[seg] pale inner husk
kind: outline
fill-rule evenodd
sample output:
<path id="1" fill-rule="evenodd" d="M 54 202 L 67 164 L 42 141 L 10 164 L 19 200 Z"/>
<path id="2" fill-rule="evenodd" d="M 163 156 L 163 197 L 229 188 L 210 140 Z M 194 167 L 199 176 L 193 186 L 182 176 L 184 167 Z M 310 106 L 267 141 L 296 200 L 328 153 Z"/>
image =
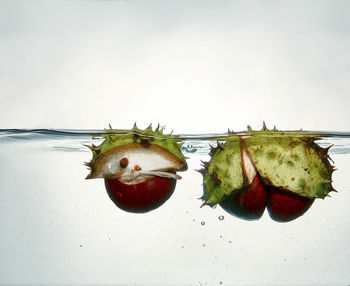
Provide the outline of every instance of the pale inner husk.
<path id="1" fill-rule="evenodd" d="M 162 147 L 152 144 L 146 147 L 145 147 L 138 143 L 132 143 L 111 149 L 99 156 L 92 167 L 91 173 L 87 179 L 98 178 L 119 179 L 122 183 L 131 184 L 139 183 L 153 176 L 165 177 L 175 179 L 180 179 L 181 177 L 174 173 L 178 170 L 180 170 L 184 167 L 184 163 L 178 158 Z M 128 162 L 127 166 L 123 168 L 119 162 L 124 158 L 126 158 Z"/>

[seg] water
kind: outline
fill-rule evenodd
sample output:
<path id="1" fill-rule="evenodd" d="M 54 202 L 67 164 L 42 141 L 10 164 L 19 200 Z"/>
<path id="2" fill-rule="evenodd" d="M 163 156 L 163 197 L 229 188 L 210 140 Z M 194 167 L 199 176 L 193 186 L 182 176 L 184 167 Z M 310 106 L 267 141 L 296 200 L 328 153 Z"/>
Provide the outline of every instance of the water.
<path id="1" fill-rule="evenodd" d="M 91 160 L 91 152 L 82 145 L 101 142 L 90 137 L 103 131 L 93 130 L 0 130 L 0 284 L 60 285 L 64 284 L 83 285 L 268 285 L 350 285 L 350 264 L 350 184 L 348 179 L 350 171 L 350 133 L 321 132 L 322 138 L 317 142 L 323 146 L 335 145 L 330 149 L 330 154 L 338 170 L 333 174 L 334 186 L 339 192 L 324 200 L 317 200 L 312 207 L 303 217 L 288 223 L 278 223 L 271 220 L 266 212 L 259 221 L 244 221 L 230 215 L 220 208 L 201 207 L 202 177 L 195 169 L 199 169 L 201 160 L 208 161 L 209 143 L 215 145 L 215 139 L 223 134 L 195 135 L 181 135 L 184 141 L 183 151 L 188 160 L 188 171 L 181 174 L 183 179 L 178 182 L 174 195 L 160 208 L 145 214 L 133 214 L 119 210 L 109 199 L 102 180 L 85 180 L 88 171 L 82 162 Z"/>

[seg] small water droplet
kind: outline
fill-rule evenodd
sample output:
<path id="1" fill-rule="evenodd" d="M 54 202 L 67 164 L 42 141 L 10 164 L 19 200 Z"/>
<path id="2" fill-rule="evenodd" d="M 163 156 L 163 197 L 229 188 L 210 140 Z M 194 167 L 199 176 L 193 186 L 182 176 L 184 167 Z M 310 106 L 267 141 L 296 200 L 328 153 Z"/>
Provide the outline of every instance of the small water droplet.
<path id="1" fill-rule="evenodd" d="M 217 218 L 222 221 L 223 219 L 224 221 L 224 216 L 222 215 L 221 215 Z"/>
<path id="2" fill-rule="evenodd" d="M 82 245 L 79 246 L 82 247 Z"/>
<path id="3" fill-rule="evenodd" d="M 207 244 L 202 244 L 203 247 L 207 246 L 205 245 Z"/>
<path id="4" fill-rule="evenodd" d="M 201 225 L 205 225 L 205 221 L 201 221 Z"/>
<path id="5" fill-rule="evenodd" d="M 232 243 L 231 239 L 229 242 L 230 243 Z"/>
<path id="6" fill-rule="evenodd" d="M 197 148 L 192 145 L 186 145 L 188 146 L 184 146 L 183 149 L 185 152 L 190 153 L 195 153 L 197 150 Z"/>
<path id="7" fill-rule="evenodd" d="M 218 283 L 221 285 L 224 283 L 221 281 Z"/>

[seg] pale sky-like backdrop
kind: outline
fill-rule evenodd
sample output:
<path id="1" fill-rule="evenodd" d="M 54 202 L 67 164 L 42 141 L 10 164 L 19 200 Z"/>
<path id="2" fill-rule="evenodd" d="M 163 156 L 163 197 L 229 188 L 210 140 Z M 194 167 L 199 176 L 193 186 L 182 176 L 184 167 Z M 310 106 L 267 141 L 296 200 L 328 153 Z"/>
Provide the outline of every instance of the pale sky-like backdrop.
<path id="1" fill-rule="evenodd" d="M 244 130 L 247 124 L 259 129 L 264 119 L 269 127 L 275 125 L 280 129 L 330 130 L 348 131 L 350 120 L 350 16 L 350 3 L 346 1 L 127 1 L 8 1 L 0 1 L 0 128 L 59 128 L 100 129 L 107 128 L 109 123 L 115 128 L 131 128 L 134 122 L 144 128 L 150 123 L 163 125 L 177 133 L 201 133 L 224 132 L 229 128 L 237 131 Z"/>

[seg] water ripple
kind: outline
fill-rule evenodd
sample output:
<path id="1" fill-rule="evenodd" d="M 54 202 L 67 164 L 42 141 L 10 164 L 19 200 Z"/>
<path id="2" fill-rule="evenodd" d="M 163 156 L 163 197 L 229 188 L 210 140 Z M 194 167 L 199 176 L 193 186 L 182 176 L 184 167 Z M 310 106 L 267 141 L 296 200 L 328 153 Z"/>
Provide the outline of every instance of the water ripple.
<path id="1" fill-rule="evenodd" d="M 13 143 L 18 143 L 22 142 L 31 144 L 34 146 L 33 142 L 43 142 L 52 150 L 67 152 L 89 152 L 83 145 L 90 145 L 93 143 L 97 146 L 103 139 L 100 135 L 111 134 L 105 130 L 93 130 L 71 129 L 0 129 L 0 144 Z M 213 133 L 209 134 L 176 134 L 169 137 L 183 141 L 182 149 L 184 153 L 189 155 L 194 154 L 208 154 L 210 148 L 208 144 L 215 145 L 217 140 L 223 140 L 230 135 L 226 133 Z M 298 131 L 305 136 L 313 136 L 317 135 L 319 139 L 318 144 L 324 147 L 333 146 L 330 150 L 330 154 L 350 154 L 350 132 L 320 131 Z M 116 130 L 113 134 L 130 134 L 130 130 Z M 230 134 L 242 135 L 245 132 L 234 132 Z M 296 131 L 289 131 L 285 133 L 292 133 Z"/>

